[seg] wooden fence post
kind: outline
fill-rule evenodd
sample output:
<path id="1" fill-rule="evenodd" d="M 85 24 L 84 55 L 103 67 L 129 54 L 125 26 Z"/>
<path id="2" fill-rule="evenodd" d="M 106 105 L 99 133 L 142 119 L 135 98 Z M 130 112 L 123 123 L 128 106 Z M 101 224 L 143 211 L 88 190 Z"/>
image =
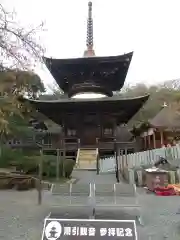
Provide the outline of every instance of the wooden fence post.
<path id="1" fill-rule="evenodd" d="M 43 167 L 43 151 L 44 150 L 40 149 L 40 153 L 39 166 L 39 172 L 38 187 L 38 204 L 41 205 L 42 203 L 42 181 Z"/>
<path id="2" fill-rule="evenodd" d="M 59 163 L 60 153 L 59 155 L 60 152 L 58 148 L 57 150 L 57 154 L 56 158 L 57 156 L 56 161 L 56 180 L 58 183 L 59 179 L 59 173 L 60 161 Z"/>

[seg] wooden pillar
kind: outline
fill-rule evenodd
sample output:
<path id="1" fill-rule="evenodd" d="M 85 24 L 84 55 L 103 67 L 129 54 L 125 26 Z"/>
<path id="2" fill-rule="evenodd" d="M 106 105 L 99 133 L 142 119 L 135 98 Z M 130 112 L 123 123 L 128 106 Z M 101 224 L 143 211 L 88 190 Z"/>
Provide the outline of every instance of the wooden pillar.
<path id="1" fill-rule="evenodd" d="M 99 175 L 100 169 L 100 159 L 99 154 L 98 152 L 97 159 L 97 175 Z"/>
<path id="2" fill-rule="evenodd" d="M 163 132 L 164 131 L 160 130 L 160 138 L 161 148 L 164 144 L 164 139 Z"/>
<path id="3" fill-rule="evenodd" d="M 101 140 L 104 136 L 104 127 L 105 126 L 101 125 Z"/>
<path id="4" fill-rule="evenodd" d="M 156 147 L 156 139 L 155 132 L 153 132 L 153 144 L 154 150 Z"/>
<path id="5" fill-rule="evenodd" d="M 96 147 L 98 150 L 97 161 L 96 162 L 97 164 L 96 165 L 97 175 L 99 175 L 100 169 L 100 163 L 99 150 L 99 145 L 98 147 L 99 140 L 97 139 L 100 139 L 96 137 Z"/>
<path id="6" fill-rule="evenodd" d="M 125 148 L 125 159 L 126 167 L 128 167 L 127 152 L 127 148 Z"/>
<path id="7" fill-rule="evenodd" d="M 120 149 L 121 148 L 117 147 L 117 159 L 118 161 L 119 171 L 122 171 L 122 162 L 120 160 L 120 155 L 121 157 L 120 153 Z"/>
<path id="8" fill-rule="evenodd" d="M 151 135 L 149 135 L 147 136 L 148 142 L 148 149 L 151 149 L 151 138 L 150 140 Z"/>
<path id="9" fill-rule="evenodd" d="M 38 190 L 37 188 L 38 192 L 38 204 L 41 205 L 42 203 L 42 181 L 43 167 L 43 149 L 40 149 L 40 153 L 39 166 L 39 173 L 38 186 Z"/>
<path id="10" fill-rule="evenodd" d="M 59 150 L 59 163 L 60 167 L 59 168 L 60 170 L 59 171 L 61 179 L 63 176 L 62 161 L 63 159 L 62 158 L 62 152 L 60 148 Z"/>
<path id="11" fill-rule="evenodd" d="M 117 182 L 120 182 L 120 178 L 119 173 L 120 170 L 119 165 L 119 155 L 118 157 L 120 150 L 116 142 L 115 143 L 114 147 L 115 145 L 115 149 L 114 153 L 115 151 L 116 165 L 116 176 Z"/>
<path id="12" fill-rule="evenodd" d="M 62 163 L 63 173 L 63 177 L 65 177 L 65 174 L 64 169 L 65 171 L 64 166 L 66 158 L 66 153 L 65 142 L 64 140 L 63 147 L 63 156 Z"/>
<path id="13" fill-rule="evenodd" d="M 144 150 L 148 149 L 147 148 L 147 145 L 146 136 L 144 136 Z"/>
<path id="14" fill-rule="evenodd" d="M 59 173 L 60 163 L 60 153 L 59 155 L 60 151 L 61 150 L 57 149 L 57 153 L 56 164 L 56 180 L 58 183 L 60 175 Z"/>
<path id="15" fill-rule="evenodd" d="M 96 148 L 100 149 L 99 148 L 99 138 L 96 138 Z"/>
<path id="16" fill-rule="evenodd" d="M 124 150 L 119 148 L 118 146 L 118 152 L 119 160 L 121 157 L 121 162 L 120 160 L 121 164 L 120 162 L 121 168 L 121 173 L 124 174 L 125 165 L 125 161 Z"/>
<path id="17" fill-rule="evenodd" d="M 80 141 L 80 138 L 78 138 L 78 140 L 77 145 L 78 143 L 78 148 L 80 148 L 80 143 L 81 145 Z"/>

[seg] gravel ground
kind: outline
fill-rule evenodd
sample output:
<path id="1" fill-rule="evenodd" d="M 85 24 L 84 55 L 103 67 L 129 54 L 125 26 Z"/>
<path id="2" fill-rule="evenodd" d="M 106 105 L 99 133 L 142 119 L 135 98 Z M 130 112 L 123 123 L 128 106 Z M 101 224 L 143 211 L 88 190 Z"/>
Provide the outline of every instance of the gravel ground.
<path id="1" fill-rule="evenodd" d="M 41 233 L 43 225 L 43 220 L 47 215 L 49 211 L 45 206 L 37 206 L 37 192 L 35 191 L 20 192 L 14 191 L 4 190 L 0 192 L 0 240 L 39 240 L 41 239 Z"/>
<path id="2" fill-rule="evenodd" d="M 21 192 L 6 190 L 2 190 L 0 193 L 0 240 L 40 240 L 43 227 L 43 220 L 52 210 L 49 205 L 49 201 L 45 196 L 42 206 L 37 206 L 37 193 L 34 189 L 33 191 Z M 144 226 L 137 226 L 139 238 L 143 240 L 147 239 L 156 240 L 167 239 L 176 240 L 180 240 L 180 197 L 176 196 L 168 197 L 158 197 L 150 194 L 146 194 L 142 189 L 138 189 L 138 195 L 139 201 L 142 207 L 142 213 L 144 222 Z M 98 213 L 98 218 L 107 219 L 118 219 L 120 212 L 114 211 L 102 211 Z M 86 218 L 89 212 L 81 214 L 81 210 L 77 209 L 68 217 L 75 218 L 79 217 Z M 67 217 L 66 210 L 65 208 L 61 216 Z"/>
<path id="3" fill-rule="evenodd" d="M 180 204 L 180 197 L 177 196 L 163 197 L 147 194 L 141 192 L 139 196 L 139 200 L 142 207 L 142 213 L 144 222 L 144 226 L 142 227 L 138 227 L 138 228 L 140 239 L 158 239 L 156 240 L 164 239 L 168 239 L 175 240 L 180 239 Z"/>
<path id="4" fill-rule="evenodd" d="M 11 191 L 0 191 L 0 240 L 9 240 L 13 239 L 20 240 L 37 240 L 41 239 L 41 233 L 43 226 L 43 219 L 48 215 L 51 210 L 44 200 L 42 207 L 37 205 L 37 191 L 19 192 Z M 142 205 L 142 212 L 144 219 L 144 227 L 139 226 L 137 227 L 140 240 L 141 239 L 168 239 L 175 240 L 180 239 L 180 214 L 177 214 L 180 207 L 180 197 L 158 197 L 141 192 L 139 196 L 140 202 Z M 104 219 L 118 219 L 118 212 L 102 212 L 97 216 Z M 74 212 L 71 217 L 77 218 L 77 213 Z"/>

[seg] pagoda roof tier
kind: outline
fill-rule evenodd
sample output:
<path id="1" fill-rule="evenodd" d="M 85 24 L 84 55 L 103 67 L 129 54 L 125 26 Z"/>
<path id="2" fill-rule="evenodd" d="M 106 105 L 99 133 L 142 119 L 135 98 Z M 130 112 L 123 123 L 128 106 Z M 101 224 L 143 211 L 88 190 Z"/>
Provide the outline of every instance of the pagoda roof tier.
<path id="1" fill-rule="evenodd" d="M 66 98 L 64 99 L 49 101 L 45 101 L 35 100 L 23 99 L 29 102 L 40 112 L 56 123 L 62 125 L 66 115 L 71 116 L 73 122 L 74 121 L 73 116 L 77 115 L 99 114 L 112 115 L 116 120 L 116 124 L 127 123 L 138 111 L 148 99 L 149 95 L 139 97 L 133 98 L 123 98 L 119 96 L 107 97 L 99 99 L 86 99 L 88 100 Z"/>
<path id="2" fill-rule="evenodd" d="M 128 70 L 130 63 L 132 58 L 133 52 L 131 52 L 126 54 L 117 56 L 103 57 L 88 57 L 68 59 L 56 59 L 48 58 L 44 57 L 44 62 L 59 86 L 65 93 L 69 94 L 73 89 L 76 85 L 81 85 L 84 83 L 88 83 L 102 87 L 106 89 L 111 92 L 120 90 L 123 87 Z"/>

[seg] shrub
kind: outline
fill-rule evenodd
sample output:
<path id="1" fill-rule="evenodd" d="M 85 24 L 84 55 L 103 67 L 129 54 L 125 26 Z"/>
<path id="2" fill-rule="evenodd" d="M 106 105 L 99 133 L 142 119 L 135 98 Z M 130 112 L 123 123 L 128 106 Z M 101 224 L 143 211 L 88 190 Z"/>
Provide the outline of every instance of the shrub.
<path id="1" fill-rule="evenodd" d="M 66 178 L 70 178 L 71 175 L 75 164 L 75 161 L 71 159 L 66 159 L 64 162 L 64 173 Z"/>

